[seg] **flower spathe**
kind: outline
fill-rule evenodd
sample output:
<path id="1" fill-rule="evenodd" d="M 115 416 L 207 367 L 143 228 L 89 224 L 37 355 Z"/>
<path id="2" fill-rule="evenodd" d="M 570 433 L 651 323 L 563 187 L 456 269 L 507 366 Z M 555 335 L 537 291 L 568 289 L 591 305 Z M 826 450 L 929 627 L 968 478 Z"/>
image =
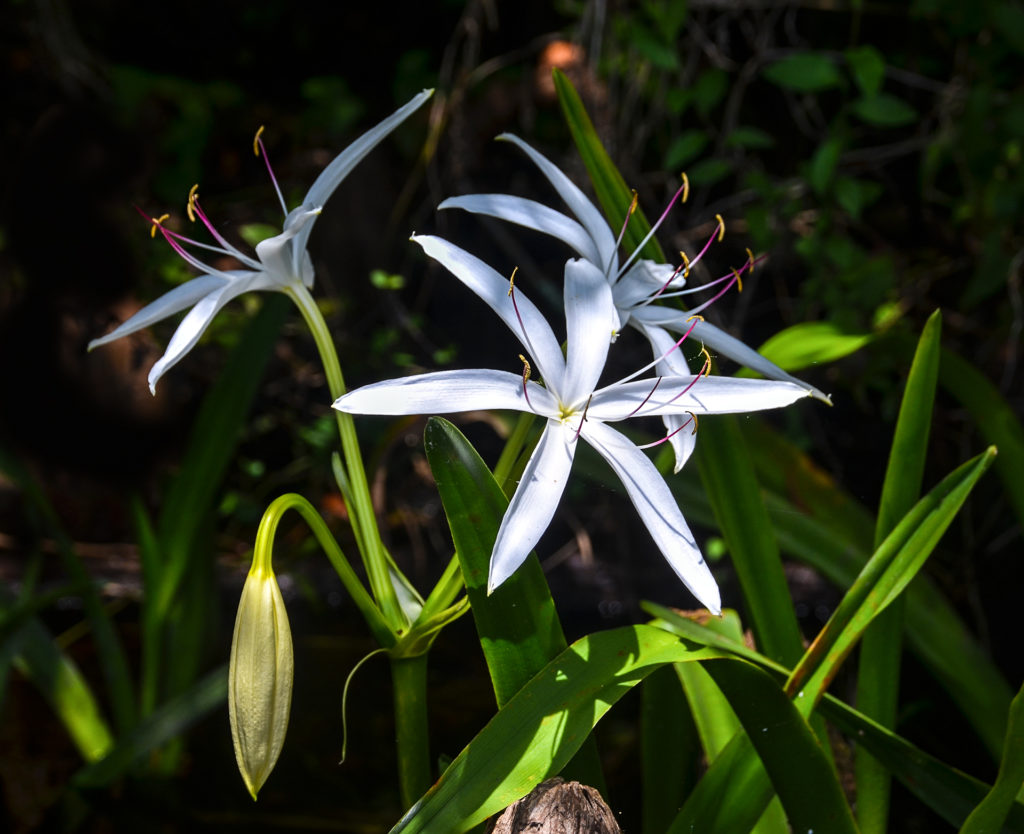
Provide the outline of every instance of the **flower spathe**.
<path id="1" fill-rule="evenodd" d="M 641 332 L 651 345 L 660 374 L 685 374 L 689 372 L 681 352 L 664 353 L 667 346 L 675 342 L 674 334 L 682 334 L 692 330 L 692 335 L 716 351 L 772 379 L 789 381 L 804 388 L 810 395 L 827 402 L 829 398 L 816 388 L 790 375 L 733 336 L 704 320 L 690 321 L 693 312 L 651 303 L 656 299 L 678 293 L 685 284 L 686 273 L 675 269 L 670 265 L 633 257 L 620 267 L 617 239 L 602 214 L 576 185 L 553 163 L 513 134 L 503 134 L 497 138 L 515 144 L 533 161 L 559 194 L 574 216 L 569 216 L 536 201 L 507 194 L 477 194 L 448 198 L 439 205 L 439 209 L 457 208 L 502 219 L 559 238 L 580 256 L 598 267 L 611 285 L 620 328 L 629 324 Z M 676 431 L 682 423 L 668 416 L 665 421 L 676 455 L 676 472 L 682 467 L 694 447 L 689 433 Z M 706 251 L 706 247 L 690 264 L 695 264 Z M 751 267 L 749 261 L 738 273 Z"/>
<path id="2" fill-rule="evenodd" d="M 238 295 L 255 290 L 294 292 L 300 287 L 311 289 L 315 271 L 307 249 L 309 236 L 323 206 L 340 183 L 367 154 L 430 97 L 432 90 L 424 90 L 390 116 L 362 135 L 337 156 L 318 176 L 298 207 L 288 211 L 275 179 L 274 183 L 285 215 L 282 232 L 258 243 L 255 248 L 255 257 L 238 249 L 217 232 L 199 205 L 195 187 L 189 197 L 188 212 L 191 219 L 200 218 L 217 245 L 201 243 L 165 228 L 161 219 L 154 219 L 154 233 L 159 230 L 176 251 L 201 274 L 158 298 L 106 335 L 89 342 L 89 350 L 147 327 L 156 322 L 189 308 L 163 354 L 150 371 L 148 381 L 153 393 L 159 378 L 193 348 L 220 309 Z M 222 270 L 205 263 L 186 250 L 184 246 L 191 246 L 239 260 L 245 268 Z M 258 134 L 254 146 L 262 149 Z"/>
<path id="3" fill-rule="evenodd" d="M 456 412 L 479 409 L 511 409 L 535 413 L 547 422 L 499 528 L 490 563 L 488 587 L 491 591 L 507 579 L 530 553 L 553 516 L 569 474 L 578 439 L 586 440 L 612 466 L 658 547 L 682 581 L 705 606 L 717 614 L 721 609 L 718 588 L 678 507 L 660 473 L 641 450 L 609 424 L 633 416 L 694 415 L 751 411 L 787 405 L 806 395 L 804 388 L 788 382 L 685 376 L 625 381 L 597 388 L 617 320 L 611 287 L 601 270 L 588 260 L 570 260 L 565 269 L 566 351 L 564 357 L 557 337 L 539 310 L 517 290 L 513 298 L 509 282 L 482 261 L 439 237 L 414 235 L 413 240 L 480 297 L 507 323 L 529 354 L 532 369 L 544 380 L 542 386 L 524 374 L 495 370 L 442 371 L 371 384 L 339 397 L 333 407 L 350 414 L 400 415 Z"/>

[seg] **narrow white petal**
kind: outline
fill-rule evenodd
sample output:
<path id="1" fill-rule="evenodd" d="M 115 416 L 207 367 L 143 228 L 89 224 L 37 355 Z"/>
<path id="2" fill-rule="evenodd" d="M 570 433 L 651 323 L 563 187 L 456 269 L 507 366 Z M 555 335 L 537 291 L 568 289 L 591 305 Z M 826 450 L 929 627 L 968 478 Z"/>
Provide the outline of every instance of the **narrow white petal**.
<path id="1" fill-rule="evenodd" d="M 638 327 L 648 340 L 657 361 L 656 370 L 659 375 L 691 377 L 683 351 L 675 346 L 676 339 L 663 328 L 639 324 Z M 675 455 L 674 473 L 679 473 L 693 452 L 696 440 L 692 418 L 688 415 L 664 415 L 662 420 Z"/>
<path id="2" fill-rule="evenodd" d="M 601 256 L 593 240 L 584 227 L 568 216 L 536 201 L 506 194 L 475 194 L 445 199 L 437 209 L 460 208 L 470 212 L 490 216 L 547 234 L 567 244 L 582 257 L 596 264 L 601 264 Z"/>
<path id="3" fill-rule="evenodd" d="M 566 372 L 564 381 L 556 392 L 565 405 L 585 406 L 586 400 L 594 390 L 604 367 L 613 332 L 617 321 L 610 285 L 598 267 L 586 260 L 570 260 L 565 267 L 564 296 L 567 330 Z"/>
<path id="4" fill-rule="evenodd" d="M 406 377 L 376 383 L 359 388 L 340 397 L 332 406 L 338 410 L 352 414 L 403 415 L 448 413 L 481 409 L 508 409 L 524 411 L 539 409 L 539 413 L 548 414 L 557 413 L 557 407 L 549 391 L 534 383 L 529 383 L 529 405 L 524 395 L 521 375 L 496 370 L 450 370 Z"/>
<path id="5" fill-rule="evenodd" d="M 523 473 L 522 478 L 499 528 L 491 558 L 488 581 L 488 593 L 500 586 L 525 560 L 551 521 L 565 486 L 572 464 L 577 439 L 574 429 L 550 419 Z"/>
<path id="6" fill-rule="evenodd" d="M 689 339 L 697 339 L 715 351 L 771 379 L 788 381 L 800 386 L 815 398 L 831 404 L 830 398 L 818 389 L 787 373 L 741 341 L 712 324 L 698 320 Z M 683 334 L 694 322 L 686 322 L 689 314 L 684 311 L 658 305 L 635 308 L 631 313 L 635 321 L 658 325 Z"/>
<path id="7" fill-rule="evenodd" d="M 359 137 L 329 163 L 316 179 L 303 199 L 302 203 L 310 207 L 322 207 L 337 187 L 351 171 L 367 154 L 425 102 L 434 93 L 432 89 L 422 91 L 391 115 Z M 296 236 L 294 244 L 297 253 L 305 250 L 313 223 L 308 223 Z M 297 269 L 302 264 L 295 264 Z"/>
<path id="8" fill-rule="evenodd" d="M 807 389 L 791 382 L 710 376 L 699 379 L 685 394 L 681 393 L 693 382 L 693 377 L 663 377 L 659 379 L 646 379 L 608 387 L 595 392 L 588 414 L 599 420 L 615 421 L 631 416 L 659 416 L 667 414 L 681 415 L 690 412 L 700 415 L 750 412 L 783 407 L 811 395 Z"/>
<path id="9" fill-rule="evenodd" d="M 721 610 L 720 594 L 716 582 L 707 566 L 678 506 L 663 478 L 645 454 L 616 430 L 592 419 L 585 424 L 582 435 L 606 460 L 621 480 L 632 502 L 655 542 L 673 569 L 698 600 L 714 614 L 719 614 Z"/>
<path id="10" fill-rule="evenodd" d="M 603 215 L 574 183 L 559 169 L 545 157 L 516 136 L 507 133 L 499 136 L 498 139 L 512 142 L 527 154 L 553 186 L 576 217 L 588 231 L 600 255 L 600 261 L 596 263 L 601 269 L 612 273 L 617 270 L 618 262 L 615 237 Z"/>
<path id="11" fill-rule="evenodd" d="M 503 277 L 486 263 L 440 237 L 414 235 L 411 239 L 420 245 L 428 255 L 439 262 L 476 294 L 498 314 L 527 349 L 536 366 L 536 370 L 549 386 L 556 389 L 564 376 L 565 364 L 559 342 L 547 321 L 533 303 L 517 288 L 515 292 L 515 306 L 509 294 L 509 278 Z"/>
<path id="12" fill-rule="evenodd" d="M 87 348 L 90 350 L 147 327 L 161 320 L 190 307 L 202 298 L 218 290 L 228 283 L 231 273 L 204 274 L 176 287 L 144 307 L 133 315 L 111 332 L 90 342 Z"/>
<path id="13" fill-rule="evenodd" d="M 265 282 L 264 273 L 249 272 L 241 274 L 215 292 L 209 294 L 200 300 L 184 317 L 172 337 L 163 355 L 150 370 L 148 380 L 151 393 L 155 393 L 155 387 L 162 375 L 185 356 L 196 344 L 218 311 L 235 297 L 249 290 L 267 288 L 261 285 Z"/>

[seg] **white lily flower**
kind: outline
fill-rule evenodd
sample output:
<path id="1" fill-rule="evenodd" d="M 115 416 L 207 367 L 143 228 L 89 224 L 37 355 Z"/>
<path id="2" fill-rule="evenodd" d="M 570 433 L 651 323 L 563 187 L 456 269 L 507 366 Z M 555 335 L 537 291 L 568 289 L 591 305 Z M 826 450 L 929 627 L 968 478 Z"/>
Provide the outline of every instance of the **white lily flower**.
<path id="1" fill-rule="evenodd" d="M 521 374 L 495 370 L 442 371 L 371 384 L 340 397 L 333 406 L 346 413 L 392 415 L 457 412 L 480 409 L 510 409 L 531 412 L 546 419 L 546 425 L 499 528 L 490 564 L 488 587 L 492 591 L 508 578 L 530 553 L 553 516 L 568 477 L 578 439 L 588 441 L 612 467 L 665 558 L 693 594 L 712 612 L 721 612 L 718 588 L 666 483 L 647 455 L 609 424 L 635 416 L 687 416 L 739 412 L 787 406 L 808 393 L 800 386 L 785 382 L 685 375 L 636 381 L 636 373 L 616 384 L 597 388 L 617 320 L 611 287 L 601 270 L 587 260 L 571 260 L 566 264 L 564 288 L 567 346 L 564 359 L 558 338 L 537 308 L 490 266 L 445 240 L 431 236 L 413 236 L 413 240 L 484 300 L 506 323 L 524 346 L 544 384 L 530 381 L 531 365 L 524 359 L 525 371 Z"/>
<path id="2" fill-rule="evenodd" d="M 332 193 L 358 162 L 429 98 L 433 90 L 424 90 L 390 116 L 361 136 L 337 156 L 318 176 L 298 207 L 288 210 L 268 160 L 267 166 L 285 216 L 282 233 L 257 243 L 254 257 L 228 242 L 214 227 L 200 207 L 195 186 L 189 196 L 188 213 L 193 222 L 198 216 L 217 244 L 200 243 L 166 228 L 161 223 L 167 217 L 153 218 L 153 235 L 158 229 L 177 253 L 200 272 L 199 276 L 173 289 L 145 307 L 108 334 L 89 343 L 89 350 L 147 327 L 158 321 L 191 307 L 179 325 L 160 360 L 155 363 L 148 376 L 151 393 L 162 375 L 194 347 L 220 309 L 235 297 L 252 290 L 286 291 L 301 285 L 310 290 L 314 279 L 313 265 L 306 247 L 315 221 Z M 222 270 L 201 261 L 185 249 L 186 244 L 239 260 L 246 268 Z M 267 157 L 258 132 L 253 149 Z"/>
<path id="3" fill-rule="evenodd" d="M 681 294 L 690 266 L 695 265 L 707 250 L 711 242 L 688 265 L 685 271 L 634 256 L 621 266 L 618 253 L 619 243 L 602 214 L 576 185 L 548 159 L 514 135 L 504 133 L 497 139 L 509 141 L 524 151 L 543 173 L 575 216 L 571 217 L 536 201 L 507 194 L 479 194 L 448 198 L 439 205 L 439 209 L 458 208 L 508 221 L 558 238 L 603 272 L 612 287 L 620 328 L 630 324 L 646 337 L 659 361 L 658 372 L 665 374 L 689 373 L 682 353 L 676 350 L 666 356 L 665 348 L 676 340 L 670 333 L 690 333 L 709 347 L 770 379 L 785 380 L 800 386 L 816 398 L 829 402 L 829 398 L 816 388 L 788 374 L 741 341 L 702 319 L 691 320 L 706 305 L 686 311 L 673 307 L 651 304 L 655 299 Z M 676 473 L 680 470 L 694 448 L 689 433 L 676 431 L 682 425 L 678 418 L 666 417 L 665 421 L 676 456 Z M 712 283 L 739 280 L 739 275 L 754 264 L 748 262 L 744 267 Z"/>

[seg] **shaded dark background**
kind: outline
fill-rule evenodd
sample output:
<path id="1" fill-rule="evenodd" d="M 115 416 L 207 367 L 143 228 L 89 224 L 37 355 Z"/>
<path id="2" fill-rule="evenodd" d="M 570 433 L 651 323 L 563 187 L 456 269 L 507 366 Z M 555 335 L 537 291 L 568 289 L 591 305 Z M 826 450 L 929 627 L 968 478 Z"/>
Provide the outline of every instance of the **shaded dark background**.
<path id="1" fill-rule="evenodd" d="M 148 4 L 48 2 L 8 3 L 3 9 L 3 183 L 0 258 L 0 444 L 27 464 L 112 600 L 128 603 L 118 620 L 130 640 L 140 587 L 128 507 L 132 494 L 157 508 L 200 400 L 259 298 L 242 298 L 221 314 L 204 343 L 169 373 L 151 398 L 144 380 L 173 323 L 86 355 L 85 344 L 182 278 L 184 269 L 135 211 L 182 220 L 187 189 L 199 181 L 207 213 L 231 236 L 248 223 L 279 223 L 275 196 L 250 143 L 259 124 L 287 197 L 294 201 L 335 152 L 426 85 L 439 89 L 431 105 L 373 152 L 335 193 L 312 238 L 318 285 L 350 385 L 440 366 L 506 366 L 517 350 L 454 281 L 429 265 L 407 238 L 412 231 L 444 234 L 507 273 L 516 265 L 550 300 L 567 253 L 560 245 L 473 217 L 435 215 L 435 204 L 450 194 L 495 190 L 550 200 L 552 192 L 516 151 L 491 141 L 500 131 L 515 131 L 585 181 L 550 89 L 548 67 L 558 62 L 576 82 L 614 159 L 654 217 L 686 165 L 694 195 L 659 234 L 666 251 L 694 246 L 721 212 L 731 233 L 711 254 L 722 271 L 742 260 L 747 244 L 771 257 L 744 289 L 708 315 L 754 345 L 799 320 L 827 320 L 851 331 L 883 333 L 870 349 L 804 375 L 835 398 L 832 410 L 805 405 L 770 418 L 868 507 L 876 505 L 906 361 L 885 335 L 916 334 L 933 308 L 944 309 L 944 341 L 986 374 L 1021 413 L 1021 145 L 1024 123 L 1020 3 L 877 3 L 856 11 L 811 3 L 657 4 L 534 2 Z M 72 803 L 61 788 L 78 761 L 56 724 L 25 683 L 14 683 L 4 703 L 1 769 L 8 820 L 14 829 L 123 830 L 160 825 L 384 831 L 397 817 L 386 672 L 369 666 L 354 694 L 352 759 L 338 768 L 340 686 L 349 667 L 372 646 L 320 559 L 297 548 L 283 563 L 297 643 L 296 719 L 280 766 L 254 809 L 236 777 L 225 715 L 215 715 L 190 737 L 184 769 L 174 777 L 137 779 Z M 228 479 L 216 539 L 223 610 L 207 664 L 226 659 L 230 625 L 257 520 L 272 496 L 293 488 L 320 505 L 344 538 L 330 479 L 330 405 L 312 348 L 293 315 L 276 350 Z M 570 636 L 639 619 L 638 600 L 691 604 L 662 560 L 633 545 L 645 535 L 610 477 L 599 489 L 573 488 L 539 549 Z M 1024 676 L 1015 606 L 1022 579 L 1020 530 L 993 474 L 988 476 L 929 567 L 1014 684 Z M 447 531 L 419 449 L 422 424 L 364 420 L 359 427 L 381 475 L 390 547 L 419 588 L 427 588 L 447 557 Z M 763 68 L 796 51 L 814 49 L 842 60 L 842 49 L 873 45 L 887 63 L 884 86 L 914 114 L 886 125 L 856 117 L 854 83 L 803 93 L 768 83 Z M 437 751 L 454 756 L 490 713 L 490 698 L 467 619 L 445 634 L 431 656 Z M 909 663 L 902 731 L 951 762 L 988 777 L 992 766 L 964 731 L 952 743 L 935 739 L 934 727 L 961 720 Z M 983 446 L 960 407 L 939 395 L 926 485 Z M 14 589 L 31 527 L 18 486 L 0 478 L 0 573 Z M 808 634 L 825 622 L 838 593 L 806 569 L 793 570 L 794 596 Z M 629 768 L 629 724 L 608 722 L 610 758 Z M 469 421 L 464 428 L 492 462 L 501 446 L 487 425 Z M 55 633 L 79 619 L 73 601 L 46 614 Z M 381 291 L 369 279 L 373 269 L 402 277 L 400 289 Z M 727 604 L 740 604 L 726 561 L 717 565 Z M 646 347 L 625 341 L 622 363 L 646 361 Z M 737 126 L 755 127 L 770 140 L 734 141 Z M 821 151 L 833 139 L 840 148 L 834 173 Z M 439 126 L 437 148 L 424 156 L 423 136 Z M 627 789 L 613 787 L 613 798 L 633 814 Z M 75 655 L 87 671 L 94 660 L 82 644 Z"/>

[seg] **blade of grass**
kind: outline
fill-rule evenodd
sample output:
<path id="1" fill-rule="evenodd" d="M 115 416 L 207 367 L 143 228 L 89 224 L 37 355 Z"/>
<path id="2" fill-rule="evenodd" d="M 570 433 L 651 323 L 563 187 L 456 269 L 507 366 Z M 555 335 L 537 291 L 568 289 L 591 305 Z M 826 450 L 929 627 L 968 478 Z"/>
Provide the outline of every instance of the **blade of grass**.
<path id="1" fill-rule="evenodd" d="M 904 515 L 910 511 L 921 492 L 938 372 L 941 329 L 941 314 L 937 310 L 928 320 L 923 330 L 910 368 L 896 425 L 881 495 L 875 535 L 875 547 L 879 546 Z M 886 611 L 881 613 L 864 633 L 859 655 L 857 701 L 860 711 L 886 727 L 895 728 L 898 700 L 906 599 L 901 595 Z M 855 774 L 857 789 L 857 817 L 863 834 L 884 834 L 888 826 L 891 779 L 885 767 L 861 747 L 855 751 Z"/>

